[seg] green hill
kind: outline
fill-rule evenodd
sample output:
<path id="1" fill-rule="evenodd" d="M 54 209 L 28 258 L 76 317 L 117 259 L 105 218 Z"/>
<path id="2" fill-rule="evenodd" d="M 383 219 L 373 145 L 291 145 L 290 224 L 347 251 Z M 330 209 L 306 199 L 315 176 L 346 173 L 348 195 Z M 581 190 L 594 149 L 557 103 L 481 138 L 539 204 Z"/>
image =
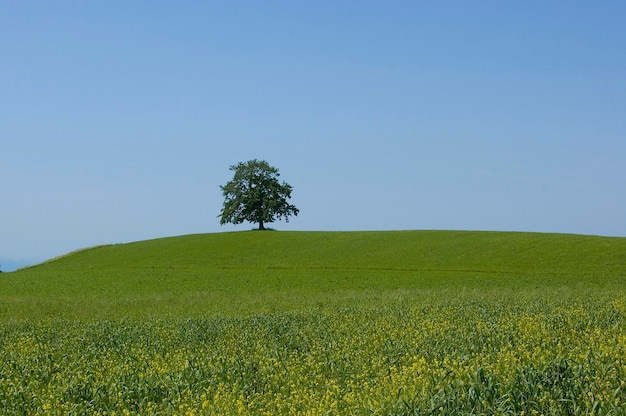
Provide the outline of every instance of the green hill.
<path id="1" fill-rule="evenodd" d="M 560 296 L 573 296 L 592 290 L 624 290 L 626 276 L 626 238 L 530 233 L 455 231 L 386 231 L 382 232 L 246 232 L 191 235 L 85 249 L 24 270 L 0 275 L 0 319 L 39 319 L 48 317 L 85 318 L 103 316 L 234 314 L 328 306 L 367 297 L 368 301 L 390 296 L 460 296 L 469 293 L 485 296 L 553 296 L 555 289 Z"/>

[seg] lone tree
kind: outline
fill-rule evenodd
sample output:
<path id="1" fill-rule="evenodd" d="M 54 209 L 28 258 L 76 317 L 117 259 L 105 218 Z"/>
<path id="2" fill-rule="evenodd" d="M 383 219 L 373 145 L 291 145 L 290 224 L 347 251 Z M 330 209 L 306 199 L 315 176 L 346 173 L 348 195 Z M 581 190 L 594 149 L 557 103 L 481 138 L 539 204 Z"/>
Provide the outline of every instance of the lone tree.
<path id="1" fill-rule="evenodd" d="M 260 161 L 255 159 L 244 163 L 243 162 L 230 166 L 230 170 L 235 172 L 232 180 L 220 187 L 225 198 L 221 214 L 220 225 L 228 223 L 239 224 L 245 221 L 259 224 L 259 230 L 265 230 L 264 223 L 272 223 L 274 220 L 284 218 L 287 223 L 291 215 L 297 216 L 300 210 L 286 201 L 291 198 L 292 186 L 283 181 L 281 184 L 278 180 L 279 174 L 278 169 L 269 165 L 266 161 Z"/>

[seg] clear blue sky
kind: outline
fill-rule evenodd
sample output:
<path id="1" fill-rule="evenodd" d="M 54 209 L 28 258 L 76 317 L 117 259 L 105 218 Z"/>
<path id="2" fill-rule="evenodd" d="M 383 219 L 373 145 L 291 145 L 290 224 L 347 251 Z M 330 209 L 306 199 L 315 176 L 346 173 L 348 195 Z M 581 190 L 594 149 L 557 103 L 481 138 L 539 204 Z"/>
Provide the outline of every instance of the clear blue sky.
<path id="1" fill-rule="evenodd" d="M 0 174 L 2 181 L 0 227 L 0 263 L 39 261 L 87 246 L 185 234 L 251 229 L 252 225 L 218 226 L 222 197 L 219 187 L 231 178 L 230 165 L 255 158 L 268 160 L 294 188 L 291 201 L 300 209 L 299 217 L 273 225 L 280 230 L 462 229 L 558 232 L 626 236 L 626 3 L 622 1 L 479 1 L 420 2 L 416 1 L 209 1 L 4 1 L 0 3 Z"/>

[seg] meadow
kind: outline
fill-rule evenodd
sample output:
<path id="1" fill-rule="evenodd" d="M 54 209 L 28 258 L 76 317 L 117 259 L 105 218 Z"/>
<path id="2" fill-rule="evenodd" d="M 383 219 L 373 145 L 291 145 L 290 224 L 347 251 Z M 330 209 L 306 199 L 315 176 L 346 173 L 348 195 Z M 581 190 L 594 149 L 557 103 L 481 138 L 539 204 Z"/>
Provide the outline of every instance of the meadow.
<path id="1" fill-rule="evenodd" d="M 184 236 L 82 250 L 35 267 L 0 275 L 0 407 L 2 414 L 146 414 L 234 414 L 527 415 L 624 415 L 626 406 L 626 239 L 559 234 L 425 231 L 333 233 L 295 232 L 247 232 Z"/>

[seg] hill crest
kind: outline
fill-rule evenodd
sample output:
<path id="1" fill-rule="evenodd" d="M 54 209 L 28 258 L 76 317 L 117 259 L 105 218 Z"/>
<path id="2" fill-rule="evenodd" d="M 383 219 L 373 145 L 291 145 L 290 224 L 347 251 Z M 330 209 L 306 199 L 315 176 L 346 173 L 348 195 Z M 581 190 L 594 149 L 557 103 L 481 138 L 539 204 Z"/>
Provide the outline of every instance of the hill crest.
<path id="1" fill-rule="evenodd" d="M 566 272 L 570 270 L 593 272 L 614 272 L 626 269 L 626 238 L 563 234 L 515 232 L 463 231 L 368 231 L 332 232 L 289 231 L 259 232 L 236 232 L 187 235 L 81 249 L 30 268 L 38 271 L 87 270 L 129 270 L 145 268 L 162 269 L 371 269 L 442 271 L 476 271 L 509 273 L 538 271 L 549 272 Z"/>

